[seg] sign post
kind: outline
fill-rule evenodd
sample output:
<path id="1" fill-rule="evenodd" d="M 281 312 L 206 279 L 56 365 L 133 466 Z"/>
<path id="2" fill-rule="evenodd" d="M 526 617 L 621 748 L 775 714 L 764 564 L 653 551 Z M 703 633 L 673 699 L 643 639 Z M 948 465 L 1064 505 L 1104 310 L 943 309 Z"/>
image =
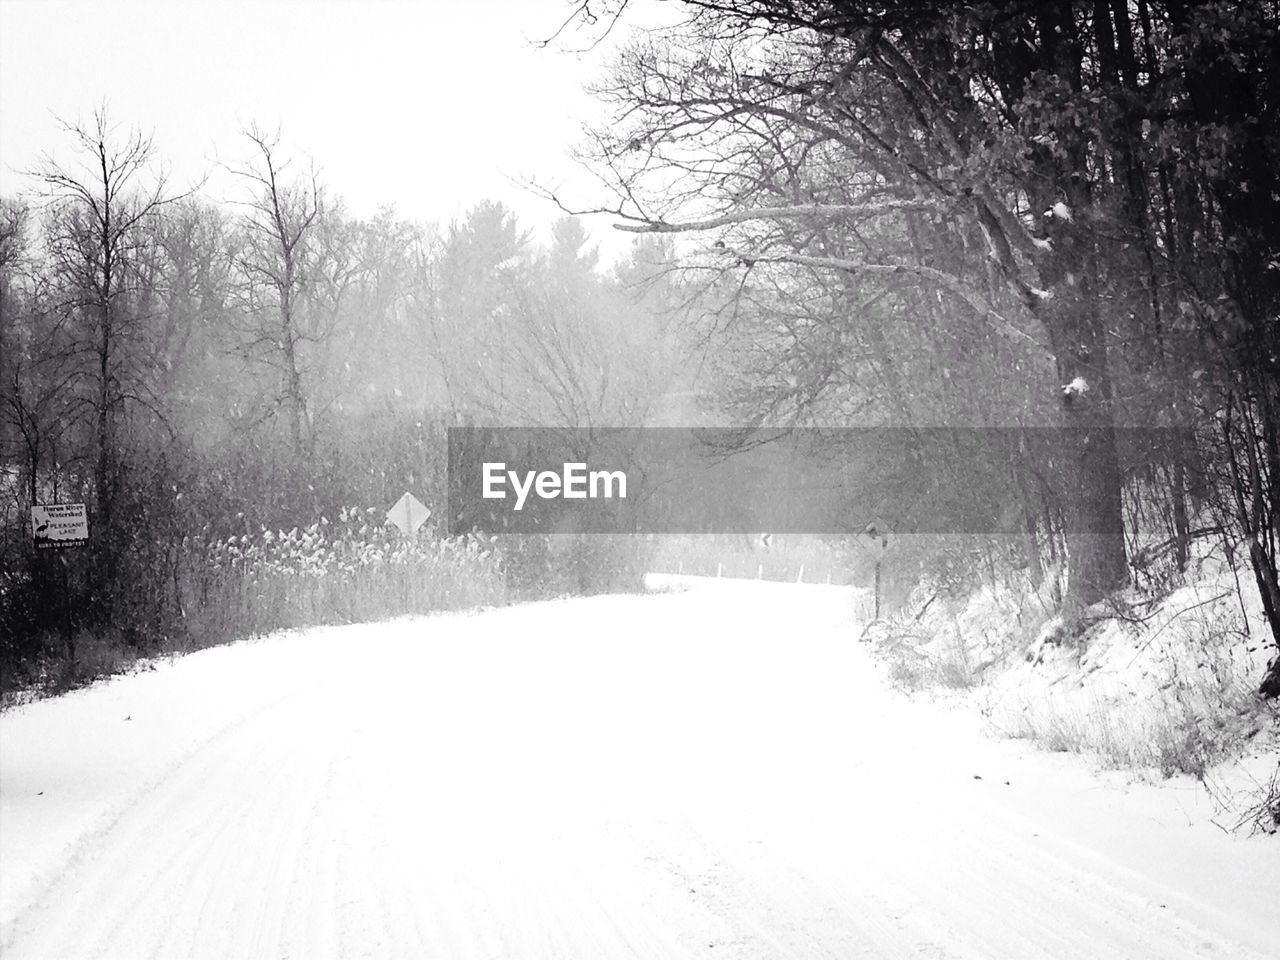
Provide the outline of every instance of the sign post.
<path id="1" fill-rule="evenodd" d="M 32 534 L 34 547 L 38 550 L 55 549 L 58 559 L 62 593 L 62 625 L 63 641 L 67 656 L 67 668 L 72 670 L 74 663 L 74 642 L 72 633 L 70 600 L 65 549 L 87 546 L 89 536 L 87 506 L 82 503 L 67 504 L 32 504 Z"/>
<path id="2" fill-rule="evenodd" d="M 32 506 L 32 521 L 33 541 L 36 549 L 57 549 L 86 546 L 88 541 L 88 522 L 86 505 L 82 503 L 66 504 L 36 504 Z"/>
<path id="3" fill-rule="evenodd" d="M 882 521 L 877 519 L 869 522 L 863 532 L 874 544 L 878 541 L 879 549 L 875 554 L 874 565 L 874 603 L 873 620 L 879 620 L 881 615 L 881 590 L 882 562 L 889 543 L 889 536 L 887 525 Z"/>

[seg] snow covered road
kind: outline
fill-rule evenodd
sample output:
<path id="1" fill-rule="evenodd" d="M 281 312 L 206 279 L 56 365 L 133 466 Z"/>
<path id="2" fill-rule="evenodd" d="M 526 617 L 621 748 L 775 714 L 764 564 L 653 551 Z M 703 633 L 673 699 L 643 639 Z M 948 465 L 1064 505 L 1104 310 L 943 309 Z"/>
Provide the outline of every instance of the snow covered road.
<path id="1" fill-rule="evenodd" d="M 470 615 L 321 630 L 222 647 L 0 717 L 0 953 L 5 958 L 486 958 L 611 960 L 615 958 L 1094 958 L 1275 957 L 1280 939 L 1280 846 L 1227 836 L 1206 822 L 1206 804 L 1194 785 L 1141 786 L 1091 774 L 1086 763 L 982 738 L 975 718 L 888 693 L 848 622 L 850 599 L 840 588 L 716 582 L 683 594 L 560 601 Z"/>

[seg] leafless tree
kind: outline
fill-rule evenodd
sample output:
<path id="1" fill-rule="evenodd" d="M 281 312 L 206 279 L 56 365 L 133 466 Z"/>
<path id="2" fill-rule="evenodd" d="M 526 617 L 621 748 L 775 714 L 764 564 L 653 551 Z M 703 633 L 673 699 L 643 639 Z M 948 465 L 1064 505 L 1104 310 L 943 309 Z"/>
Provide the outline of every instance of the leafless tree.
<path id="1" fill-rule="evenodd" d="M 105 107 L 100 107 L 88 123 L 62 123 L 79 156 L 71 166 L 48 158 L 32 173 L 45 190 L 47 241 L 61 299 L 56 307 L 65 344 L 61 357 L 74 401 L 68 408 L 73 415 L 87 413 L 92 425 L 93 486 L 99 524 L 110 529 L 119 447 L 118 430 L 130 404 L 154 407 L 149 391 L 148 334 L 140 278 L 149 239 L 143 228 L 179 197 L 169 191 L 165 174 L 153 171 L 154 151 L 152 138 L 136 129 L 123 132 L 110 121 Z"/>
<path id="2" fill-rule="evenodd" d="M 280 159 L 280 132 L 269 133 L 254 124 L 244 132 L 254 154 L 251 162 L 232 171 L 248 184 L 250 196 L 243 204 L 243 237 L 234 259 L 241 279 L 241 295 L 246 324 L 240 348 L 247 359 L 272 369 L 280 378 L 274 404 L 283 409 L 294 454 L 307 459 L 313 451 L 315 439 L 311 393 L 306 380 L 306 344 L 323 343 L 331 328 L 330 318 L 318 316 L 309 301 L 324 280 L 320 264 L 323 254 L 321 238 L 327 201 L 314 166 L 297 177 L 290 176 L 291 161 Z"/>

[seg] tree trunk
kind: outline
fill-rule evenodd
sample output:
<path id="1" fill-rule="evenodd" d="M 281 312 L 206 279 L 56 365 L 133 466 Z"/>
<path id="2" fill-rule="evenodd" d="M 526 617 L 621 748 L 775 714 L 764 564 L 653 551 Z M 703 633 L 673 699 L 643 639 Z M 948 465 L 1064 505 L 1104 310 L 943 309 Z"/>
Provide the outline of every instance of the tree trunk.
<path id="1" fill-rule="evenodd" d="M 284 397 L 289 423 L 290 436 L 293 452 L 300 462 L 310 462 L 312 449 L 311 434 L 297 348 L 293 298 L 293 270 L 289 261 L 286 267 L 286 286 L 281 291 L 280 320 L 281 326 L 281 344 L 284 355 Z"/>
<path id="2" fill-rule="evenodd" d="M 1174 529 L 1174 556 L 1178 572 L 1185 573 L 1189 557 L 1190 531 L 1186 499 L 1187 495 L 1186 473 L 1183 450 L 1180 445 L 1174 452 L 1175 458 L 1173 472 L 1172 509 Z"/>
<path id="3" fill-rule="evenodd" d="M 1125 583 L 1128 571 L 1124 541 L 1120 469 L 1116 445 L 1105 331 L 1092 278 L 1092 256 L 1080 255 L 1068 233 L 1062 237 L 1063 252 L 1042 276 L 1056 295 L 1040 309 L 1054 352 L 1059 381 L 1064 441 L 1059 447 L 1065 490 L 1064 517 L 1068 557 L 1068 605 L 1088 606 Z"/>
<path id="4" fill-rule="evenodd" d="M 1266 698 L 1280 697 L 1280 581 L 1277 576 L 1277 572 L 1261 543 L 1255 538 L 1250 545 L 1251 564 L 1262 600 L 1264 609 L 1277 649 L 1276 655 L 1259 688 L 1259 694 Z"/>

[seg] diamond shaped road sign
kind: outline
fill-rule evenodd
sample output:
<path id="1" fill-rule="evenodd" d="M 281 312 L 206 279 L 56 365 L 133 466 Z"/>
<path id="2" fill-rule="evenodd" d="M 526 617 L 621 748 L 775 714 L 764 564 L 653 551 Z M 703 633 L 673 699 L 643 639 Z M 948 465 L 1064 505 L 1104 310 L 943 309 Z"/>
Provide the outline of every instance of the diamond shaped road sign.
<path id="1" fill-rule="evenodd" d="M 406 492 L 386 514 L 387 521 L 395 525 L 406 535 L 413 535 L 430 516 L 430 510 L 410 493 Z"/>

